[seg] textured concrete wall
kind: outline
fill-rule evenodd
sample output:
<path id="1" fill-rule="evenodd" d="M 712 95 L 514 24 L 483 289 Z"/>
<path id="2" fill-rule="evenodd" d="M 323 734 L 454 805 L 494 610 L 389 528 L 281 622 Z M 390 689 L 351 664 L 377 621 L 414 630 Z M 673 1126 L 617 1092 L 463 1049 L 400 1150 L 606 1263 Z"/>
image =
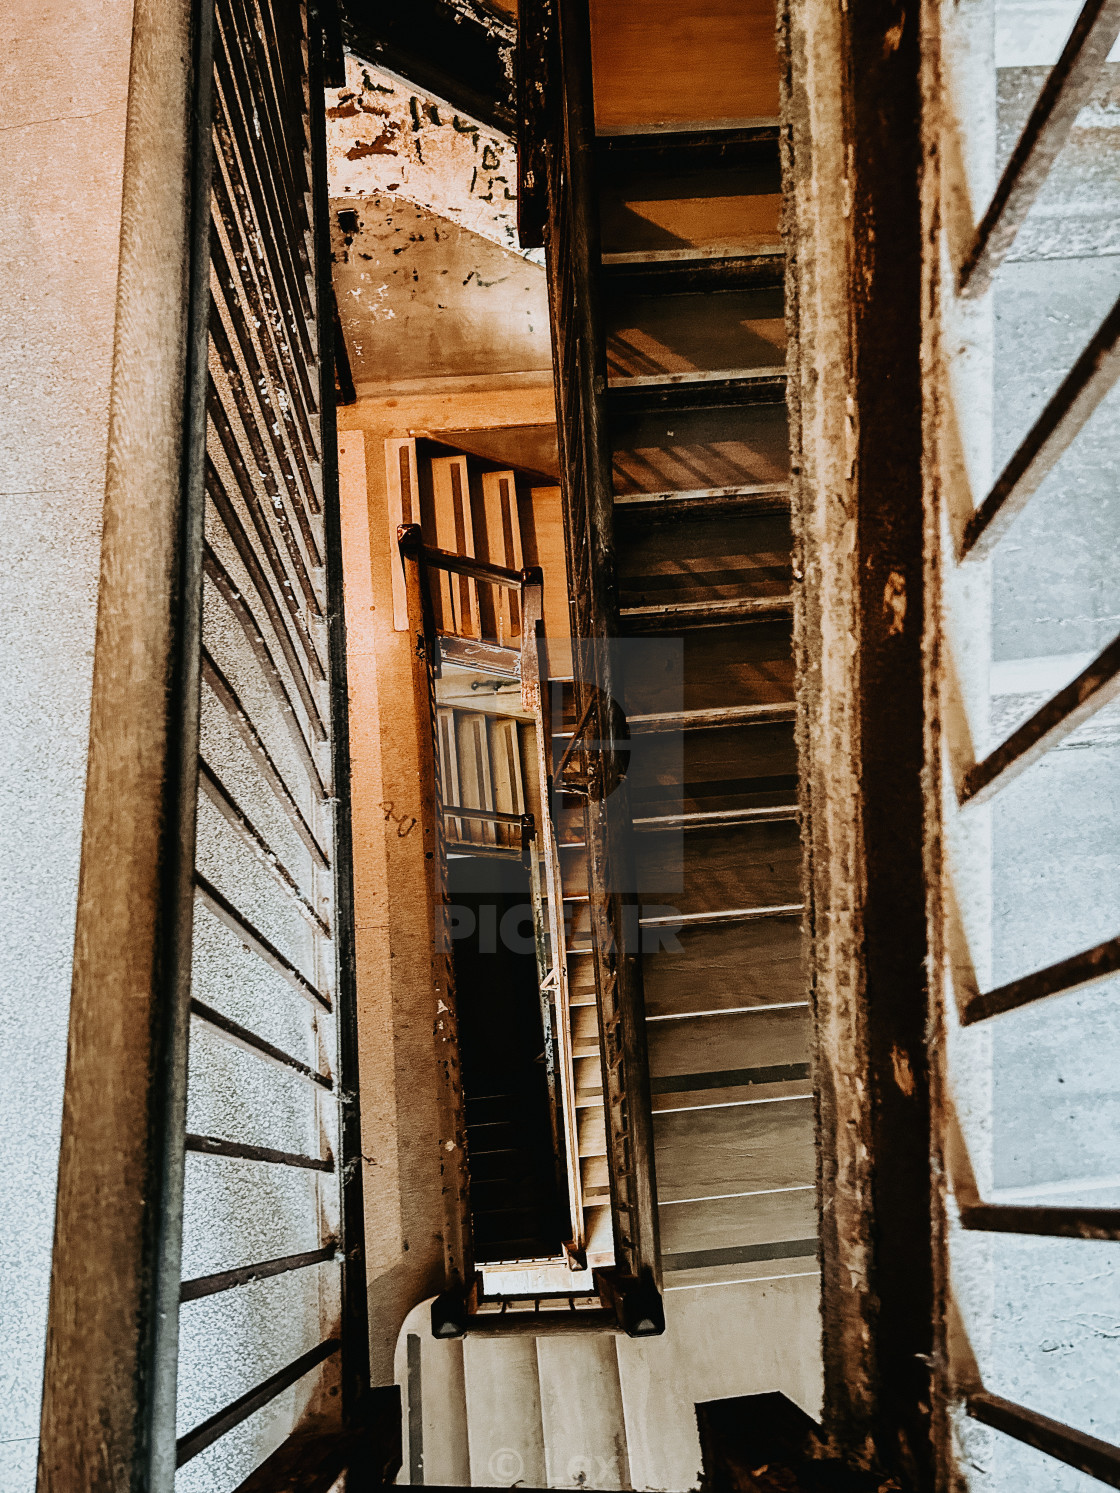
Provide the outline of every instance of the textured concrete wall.
<path id="1" fill-rule="evenodd" d="M 0 1072 L 0 1328 L 0 1488 L 15 1493 L 33 1486 L 50 1260 L 86 753 L 114 315 L 132 0 L 33 0 L 4 8 L 0 21 L 0 376 L 5 412 L 0 435 L 0 847 Z"/>

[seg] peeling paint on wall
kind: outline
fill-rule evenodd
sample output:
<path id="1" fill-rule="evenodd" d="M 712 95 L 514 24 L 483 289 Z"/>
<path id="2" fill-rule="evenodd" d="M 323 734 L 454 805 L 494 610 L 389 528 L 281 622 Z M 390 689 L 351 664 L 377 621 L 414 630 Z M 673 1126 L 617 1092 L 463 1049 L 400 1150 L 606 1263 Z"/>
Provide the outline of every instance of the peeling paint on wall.
<path id="1" fill-rule="evenodd" d="M 551 371 L 551 354 L 545 274 L 542 268 L 426 209 L 387 192 L 368 198 L 334 198 L 331 204 L 333 275 L 340 317 L 354 378 L 361 385 L 419 378 Z"/>
<path id="2" fill-rule="evenodd" d="M 328 161 L 331 196 L 363 198 L 388 194 L 426 208 L 510 251 L 520 252 L 516 232 L 517 155 L 512 142 L 390 73 L 347 54 L 345 87 L 327 90 Z M 529 250 L 524 257 L 543 264 L 541 251 Z"/>

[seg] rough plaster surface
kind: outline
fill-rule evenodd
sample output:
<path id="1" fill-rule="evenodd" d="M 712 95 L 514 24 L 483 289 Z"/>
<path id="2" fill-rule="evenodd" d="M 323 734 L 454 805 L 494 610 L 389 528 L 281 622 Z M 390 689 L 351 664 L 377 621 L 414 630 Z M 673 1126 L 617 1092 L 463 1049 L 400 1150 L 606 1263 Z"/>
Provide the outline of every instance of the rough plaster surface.
<path id="1" fill-rule="evenodd" d="M 431 210 L 506 249 L 516 250 L 516 154 L 512 142 L 390 73 L 347 54 L 345 87 L 327 91 L 328 165 L 332 197 L 361 197 L 389 193 Z M 529 254 L 542 263 L 540 250 Z"/>
<path id="2" fill-rule="evenodd" d="M 383 191 L 361 199 L 334 196 L 330 207 L 336 296 L 355 384 L 362 393 L 369 385 L 464 375 L 488 375 L 551 370 L 547 292 L 544 269 L 447 218 Z"/>
<path id="3" fill-rule="evenodd" d="M 15 1493 L 33 1486 L 50 1258 L 84 781 L 104 475 L 132 9 L 131 0 L 40 1 L 5 7 L 0 20 L 0 258 L 4 274 L 0 310 L 0 380 L 6 413 L 0 433 L 0 821 L 0 1067 L 6 1076 L 0 1104 L 0 1488 Z"/>

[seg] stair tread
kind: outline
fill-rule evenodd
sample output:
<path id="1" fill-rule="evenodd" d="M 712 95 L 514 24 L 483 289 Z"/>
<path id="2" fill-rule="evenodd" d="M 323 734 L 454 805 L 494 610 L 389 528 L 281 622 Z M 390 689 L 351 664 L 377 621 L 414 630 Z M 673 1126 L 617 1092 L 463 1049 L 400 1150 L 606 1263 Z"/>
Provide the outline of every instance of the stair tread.
<path id="1" fill-rule="evenodd" d="M 785 262 L 784 247 L 767 245 L 750 248 L 711 248 L 688 246 L 680 248 L 607 251 L 601 255 L 603 269 L 628 269 L 641 266 L 698 265 L 724 265 L 731 261 L 747 261 L 770 265 Z"/>
<path id="2" fill-rule="evenodd" d="M 797 705 L 792 701 L 717 707 L 629 716 L 628 721 L 631 733 L 698 729 L 736 724 L 769 724 L 795 720 Z"/>
<path id="3" fill-rule="evenodd" d="M 651 374 L 613 376 L 608 378 L 608 391 L 657 389 L 681 386 L 720 383 L 754 383 L 786 380 L 786 368 L 784 364 L 720 369 L 696 369 L 677 372 L 659 372 Z"/>
<path id="4" fill-rule="evenodd" d="M 667 624 L 679 619 L 721 620 L 737 621 L 758 618 L 772 618 L 788 615 L 793 609 L 793 597 L 787 594 L 778 596 L 733 598 L 672 602 L 620 608 L 620 619 L 626 623 Z"/>
<path id="5" fill-rule="evenodd" d="M 730 505 L 748 507 L 784 509 L 789 507 L 790 491 L 788 483 L 764 484 L 632 493 L 615 496 L 613 504 L 616 516 L 641 516 L 644 511 L 653 512 L 676 506 L 699 513 L 706 509 L 722 510 Z"/>

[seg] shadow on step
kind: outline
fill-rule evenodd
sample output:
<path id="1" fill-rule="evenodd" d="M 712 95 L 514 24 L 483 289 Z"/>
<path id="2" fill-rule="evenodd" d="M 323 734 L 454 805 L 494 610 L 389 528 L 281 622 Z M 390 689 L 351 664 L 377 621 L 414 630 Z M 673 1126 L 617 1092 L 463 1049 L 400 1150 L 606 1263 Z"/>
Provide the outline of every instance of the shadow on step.
<path id="1" fill-rule="evenodd" d="M 349 1493 L 371 1493 L 394 1486 L 402 1461 L 401 1390 L 395 1385 L 371 1388 L 358 1427 L 344 1431 L 296 1433 L 290 1437 L 236 1489 L 236 1493 L 332 1493 L 339 1488 Z"/>
<path id="2" fill-rule="evenodd" d="M 768 1393 L 697 1404 L 696 1408 L 703 1462 L 702 1493 L 905 1493 L 897 1480 L 863 1470 L 853 1470 L 838 1460 L 825 1458 L 820 1429 L 814 1420 L 781 1393 Z"/>

